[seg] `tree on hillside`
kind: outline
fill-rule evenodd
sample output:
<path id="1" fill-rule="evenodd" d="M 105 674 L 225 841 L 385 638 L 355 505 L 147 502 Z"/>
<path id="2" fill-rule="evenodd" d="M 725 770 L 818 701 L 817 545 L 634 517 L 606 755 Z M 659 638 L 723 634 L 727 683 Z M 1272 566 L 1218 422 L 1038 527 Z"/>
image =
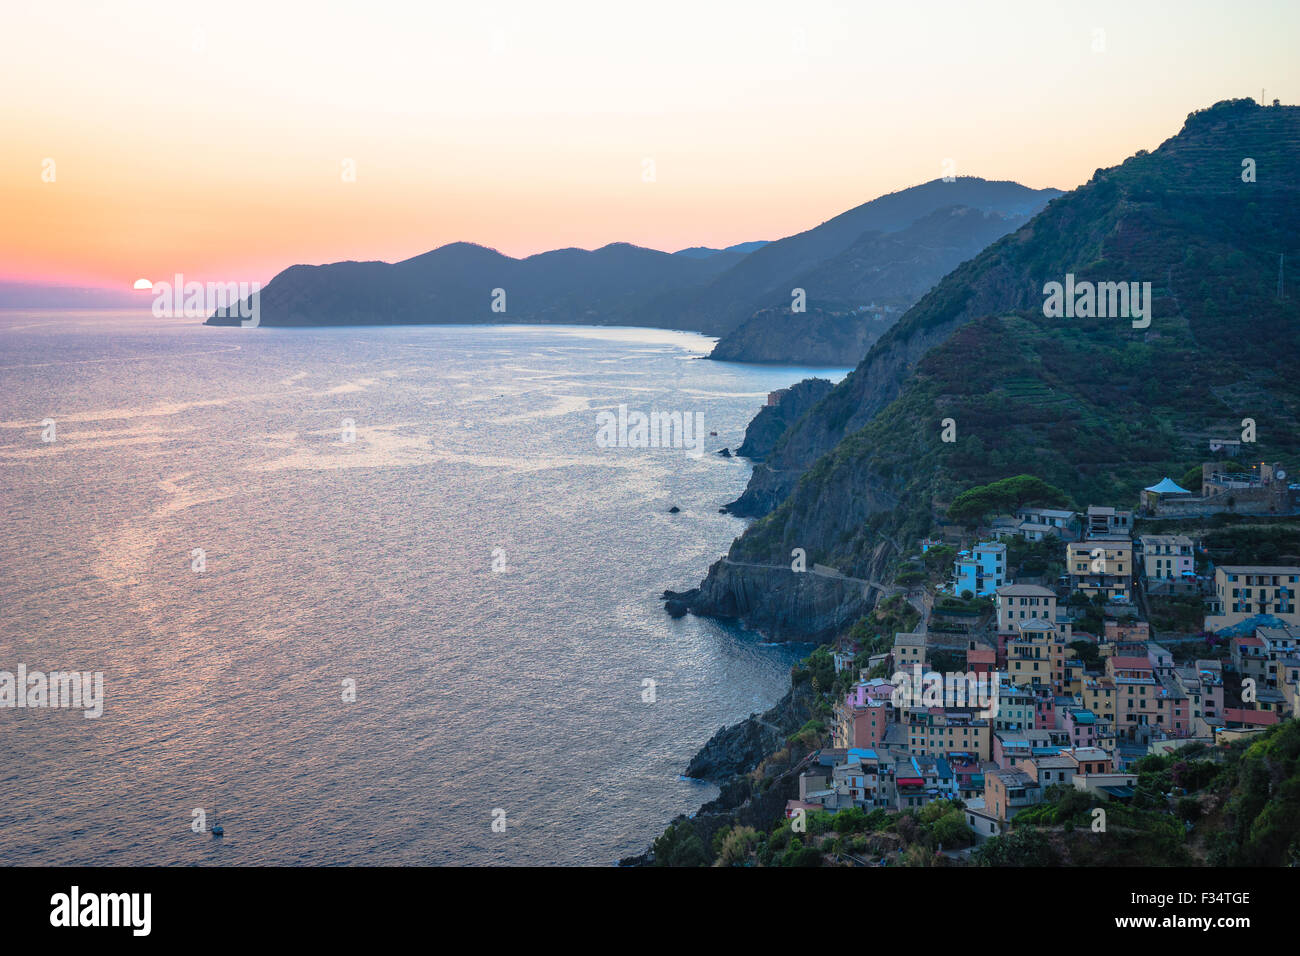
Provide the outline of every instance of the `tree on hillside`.
<path id="1" fill-rule="evenodd" d="M 1064 491 L 1032 475 L 1022 474 L 972 488 L 956 496 L 949 509 L 949 519 L 960 524 L 974 525 L 990 514 L 1001 512 L 1012 512 L 1024 506 L 1065 507 L 1070 506 L 1070 498 Z"/>

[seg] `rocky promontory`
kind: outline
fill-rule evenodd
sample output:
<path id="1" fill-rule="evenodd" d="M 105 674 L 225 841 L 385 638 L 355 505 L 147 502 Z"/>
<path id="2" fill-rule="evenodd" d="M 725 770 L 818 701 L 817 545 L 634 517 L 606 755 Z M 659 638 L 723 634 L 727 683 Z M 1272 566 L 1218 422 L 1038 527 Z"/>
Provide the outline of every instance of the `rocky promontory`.
<path id="1" fill-rule="evenodd" d="M 684 592 L 665 591 L 666 610 L 675 617 L 688 613 L 725 620 L 735 620 L 775 641 L 813 641 L 825 639 L 850 626 L 874 605 L 874 593 L 859 579 L 809 570 L 800 572 L 789 567 L 736 563 L 724 557 L 714 564 L 700 587 Z"/>
<path id="2" fill-rule="evenodd" d="M 829 380 L 818 378 L 808 378 L 776 393 L 776 401 L 761 408 L 747 427 L 743 441 L 735 453 L 757 463 L 764 460 L 788 428 L 796 422 L 832 390 L 833 386 Z"/>

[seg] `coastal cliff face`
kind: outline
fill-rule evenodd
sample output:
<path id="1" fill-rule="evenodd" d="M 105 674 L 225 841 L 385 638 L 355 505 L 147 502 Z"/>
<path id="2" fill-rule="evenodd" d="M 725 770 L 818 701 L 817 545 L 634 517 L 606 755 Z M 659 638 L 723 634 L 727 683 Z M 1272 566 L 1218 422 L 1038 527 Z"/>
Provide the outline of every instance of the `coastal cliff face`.
<path id="1" fill-rule="evenodd" d="M 1124 503 L 1163 474 L 1181 474 L 1204 458 L 1204 436 L 1238 427 L 1251 408 L 1268 406 L 1275 427 L 1259 438 L 1258 459 L 1291 462 L 1300 452 L 1300 384 L 1276 371 L 1300 360 L 1300 297 L 1276 297 L 1278 253 L 1300 233 L 1299 108 L 1230 103 L 1191 116 L 1180 135 L 1111 169 L 1100 170 L 1087 185 L 1050 203 L 1033 221 L 950 274 L 879 340 L 856 370 L 785 433 L 756 471 L 734 512 L 767 515 L 752 524 L 702 582 L 688 610 L 740 618 L 781 639 L 820 639 L 858 608 L 833 609 L 819 585 L 787 586 L 767 566 L 789 563 L 791 548 L 805 548 L 808 560 L 878 580 L 893 558 L 933 527 L 957 492 L 1027 471 L 1082 501 Z M 1066 319 L 1044 315 L 1044 284 L 1070 273 L 1083 283 L 1146 281 L 1149 325 L 1134 325 L 1133 316 L 1089 315 Z M 1251 154 L 1278 173 L 1270 182 L 1244 182 L 1222 157 Z M 941 421 L 955 420 L 956 441 L 941 441 Z"/>
<path id="2" fill-rule="evenodd" d="M 559 249 L 519 259 L 470 243 L 453 243 L 400 262 L 341 262 L 316 266 L 296 265 L 282 271 L 257 295 L 259 324 L 264 327 L 462 323 L 545 323 L 643 326 L 697 331 L 722 337 L 712 357 L 725 360 L 847 366 L 859 360 L 869 346 L 915 298 L 948 269 L 1038 209 L 1059 192 L 961 176 L 947 183 L 938 180 L 874 199 L 802 233 L 773 242 L 746 243 L 720 250 L 697 247 L 671 254 L 617 242 L 595 250 Z M 252 311 L 247 299 L 243 310 L 223 307 L 207 319 L 207 325 L 236 325 Z M 790 320 L 791 288 L 806 288 L 812 307 Z"/>
<path id="3" fill-rule="evenodd" d="M 776 641 L 810 641 L 829 637 L 852 624 L 874 604 L 874 597 L 860 581 L 820 574 L 810 571 L 796 572 L 789 566 L 750 566 L 733 564 L 726 558 L 713 565 L 701 587 L 690 594 L 687 604 L 692 613 L 724 619 L 734 619 Z"/>
<path id="4" fill-rule="evenodd" d="M 921 457 L 905 460 L 920 429 L 937 434 L 936 404 L 850 446 L 844 439 L 861 431 L 899 397 L 923 358 L 978 315 L 1041 304 L 1040 284 L 1024 278 L 1017 261 L 1030 249 L 1043 219 L 1061 216 L 1059 198 L 1033 222 L 999 242 L 949 276 L 879 340 L 852 373 L 783 433 L 763 462 L 756 465 L 744 493 L 727 510 L 742 516 L 763 517 L 733 544 L 728 561 L 715 564 L 687 604 L 692 613 L 738 619 L 777 640 L 821 640 L 852 624 L 873 602 L 865 596 L 836 607 L 837 596 L 811 580 L 792 586 L 777 573 L 754 565 L 787 564 L 793 548 L 804 548 L 808 561 L 828 564 L 856 577 L 878 580 L 886 574 L 890 557 L 901 550 L 902 528 L 929 524 L 930 496 L 914 497 L 909 509 L 898 508 L 910 476 L 923 467 Z M 897 466 L 881 469 L 873 448 L 891 445 Z"/>
<path id="5" fill-rule="evenodd" d="M 760 715 L 754 714 L 733 725 L 720 728 L 695 756 L 687 767 L 685 775 L 692 778 L 720 782 L 751 771 L 766 757 L 781 746 L 789 735 L 794 733 L 813 717 L 814 696 L 807 684 L 794 685 L 776 704 Z"/>
<path id="6" fill-rule="evenodd" d="M 764 786 L 756 786 L 747 775 L 785 745 L 788 738 L 815 717 L 816 695 L 807 682 L 797 683 L 774 705 L 761 715 L 753 714 L 736 724 L 721 728 L 699 751 L 686 770 L 686 776 L 718 783 L 721 793 L 691 817 L 692 829 L 704 840 L 710 840 L 719 829 L 735 824 L 744 826 L 765 827 L 783 811 L 786 801 L 798 793 L 797 771 L 802 764 L 792 761 L 792 766 L 769 769 Z M 652 851 L 620 860 L 620 866 L 648 866 L 655 862 Z"/>
<path id="7" fill-rule="evenodd" d="M 810 306 L 805 313 L 793 314 L 787 305 L 759 310 L 740 326 L 722 338 L 709 355 L 710 359 L 788 365 L 793 363 L 815 366 L 850 366 L 859 361 L 871 345 L 889 326 L 893 319 L 873 317 L 850 310 L 838 311 Z"/>
<path id="8" fill-rule="evenodd" d="M 737 621 L 775 641 L 826 641 L 848 628 L 873 607 L 880 592 L 880 580 L 887 571 L 892 546 L 884 542 L 851 568 L 817 567 L 810 556 L 805 559 L 806 570 L 796 571 L 788 559 L 785 564 L 746 563 L 727 556 L 714 564 L 699 587 L 683 593 L 665 591 L 666 610 L 677 616 L 686 613 Z M 816 546 L 804 549 L 809 556 L 815 553 Z"/>
<path id="9" fill-rule="evenodd" d="M 832 390 L 833 384 L 826 379 L 811 378 L 805 379 L 782 391 L 775 405 L 764 405 L 747 427 L 744 440 L 737 450 L 737 454 L 757 462 L 765 458 L 788 428 L 796 422 Z"/>
<path id="10" fill-rule="evenodd" d="M 728 360 L 836 365 L 855 365 L 902 314 L 948 273 L 998 239 L 1026 224 L 1059 191 L 1043 190 L 1028 214 L 1009 214 L 985 211 L 957 205 L 934 210 L 898 233 L 866 232 L 842 253 L 788 283 L 757 311 L 720 340 L 709 357 Z M 791 312 L 791 288 L 802 289 L 807 297 L 806 312 Z"/>
<path id="11" fill-rule="evenodd" d="M 778 440 L 760 468 L 756 466 L 745 491 L 731 509 L 736 514 L 756 517 L 768 514 L 789 496 L 805 473 L 819 458 L 833 450 L 845 436 L 859 430 L 896 397 L 920 358 L 975 316 L 1029 307 L 1035 299 L 1041 303 L 1041 291 L 1014 278 L 1014 252 L 1034 238 L 1036 225 L 1029 225 L 991 247 L 973 261 L 958 268 L 877 341 L 859 365 L 821 403 L 814 413 L 797 422 Z"/>

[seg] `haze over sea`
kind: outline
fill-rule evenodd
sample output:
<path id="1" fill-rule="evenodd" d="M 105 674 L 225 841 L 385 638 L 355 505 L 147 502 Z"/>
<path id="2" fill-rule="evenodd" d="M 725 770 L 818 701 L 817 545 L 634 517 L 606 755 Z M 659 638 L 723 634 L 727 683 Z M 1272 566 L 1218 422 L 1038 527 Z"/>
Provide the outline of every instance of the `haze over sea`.
<path id="1" fill-rule="evenodd" d="M 693 586 L 744 525 L 717 510 L 742 492 L 751 467 L 713 452 L 737 445 L 768 392 L 815 373 L 838 379 L 846 372 L 704 362 L 711 338 L 657 330 L 543 326 L 447 326 L 338 329 L 222 329 L 132 312 L 0 312 L 0 669 L 103 671 L 106 709 L 97 721 L 70 710 L 0 708 L 0 864 L 608 864 L 645 848 L 675 814 L 694 811 L 717 790 L 678 775 L 716 728 L 768 707 L 788 688 L 788 667 L 808 648 L 770 646 L 738 627 L 663 613 L 661 590 Z M 631 410 L 700 412 L 710 436 L 700 458 L 680 449 L 599 448 L 596 413 L 623 403 Z M 226 827 L 223 840 L 190 830 L 194 809 Z M 491 830 L 495 808 L 506 810 L 506 833 Z M 344 680 L 356 680 L 356 702 L 341 700 Z M 642 702 L 643 680 L 655 680 L 655 703 Z M 45 419 L 55 420 L 55 442 L 41 441 Z M 355 442 L 343 442 L 344 418 L 355 421 Z M 204 551 L 205 571 L 192 571 L 195 549 Z"/>

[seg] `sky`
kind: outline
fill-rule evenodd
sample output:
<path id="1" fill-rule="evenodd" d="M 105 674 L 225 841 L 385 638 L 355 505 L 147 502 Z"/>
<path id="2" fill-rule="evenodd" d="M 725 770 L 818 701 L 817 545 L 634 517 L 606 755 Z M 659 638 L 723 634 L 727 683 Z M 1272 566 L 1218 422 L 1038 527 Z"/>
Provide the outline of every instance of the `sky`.
<path id="1" fill-rule="evenodd" d="M 1300 102 L 1300 2 L 1017 2 L 857 0 L 589 2 L 328 2 L 67 2 L 44 0 L 0 12 L 0 280 L 129 287 L 137 277 L 266 282 L 287 265 L 355 259 L 401 260 L 452 241 L 473 241 L 515 256 L 622 241 L 668 251 L 694 245 L 721 246 L 797 233 L 874 197 L 952 173 L 1068 189 L 1177 133 L 1188 112 L 1234 96 Z"/>

